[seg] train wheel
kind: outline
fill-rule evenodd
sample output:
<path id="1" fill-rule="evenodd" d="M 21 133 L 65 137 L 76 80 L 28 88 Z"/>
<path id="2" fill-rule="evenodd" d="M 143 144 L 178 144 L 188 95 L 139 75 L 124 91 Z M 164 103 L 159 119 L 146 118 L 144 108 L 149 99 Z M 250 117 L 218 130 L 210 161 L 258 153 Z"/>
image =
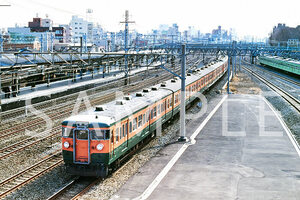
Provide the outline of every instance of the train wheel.
<path id="1" fill-rule="evenodd" d="M 108 176 L 109 172 L 108 166 L 104 166 L 101 170 L 100 175 L 102 178 L 106 178 Z"/>

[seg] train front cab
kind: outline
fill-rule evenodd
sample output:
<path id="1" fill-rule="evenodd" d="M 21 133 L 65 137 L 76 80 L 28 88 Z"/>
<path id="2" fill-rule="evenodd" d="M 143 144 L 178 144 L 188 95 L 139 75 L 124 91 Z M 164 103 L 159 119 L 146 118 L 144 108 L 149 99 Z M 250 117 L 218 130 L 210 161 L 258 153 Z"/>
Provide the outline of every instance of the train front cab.
<path id="1" fill-rule="evenodd" d="M 67 172 L 74 175 L 87 176 L 99 176 L 103 177 L 107 176 L 108 172 L 108 168 L 110 144 L 110 132 L 109 128 L 91 128 L 86 125 L 78 125 L 70 127 L 66 126 L 63 126 L 62 133 L 62 146 L 63 157 L 65 164 Z"/>

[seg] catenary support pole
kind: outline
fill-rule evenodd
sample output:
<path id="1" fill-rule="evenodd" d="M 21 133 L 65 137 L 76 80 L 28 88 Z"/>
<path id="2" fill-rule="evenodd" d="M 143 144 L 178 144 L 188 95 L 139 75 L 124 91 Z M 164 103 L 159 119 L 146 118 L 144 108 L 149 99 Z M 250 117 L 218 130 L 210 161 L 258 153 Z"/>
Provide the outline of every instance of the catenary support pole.
<path id="1" fill-rule="evenodd" d="M 239 58 L 239 72 L 241 69 L 241 55 Z"/>
<path id="2" fill-rule="evenodd" d="M 186 46 L 184 43 L 182 46 L 182 54 L 181 75 L 181 95 L 180 112 L 180 136 L 178 140 L 179 141 L 187 141 L 185 130 L 185 82 L 186 64 Z"/>
<path id="3" fill-rule="evenodd" d="M 234 57 L 234 63 L 235 75 L 236 75 L 237 62 L 236 61 L 236 54 Z"/>
<path id="4" fill-rule="evenodd" d="M 227 85 L 227 93 L 230 94 L 230 90 L 229 86 L 230 82 L 230 61 L 231 57 L 232 56 L 228 55 L 228 67 L 227 72 L 228 76 Z"/>

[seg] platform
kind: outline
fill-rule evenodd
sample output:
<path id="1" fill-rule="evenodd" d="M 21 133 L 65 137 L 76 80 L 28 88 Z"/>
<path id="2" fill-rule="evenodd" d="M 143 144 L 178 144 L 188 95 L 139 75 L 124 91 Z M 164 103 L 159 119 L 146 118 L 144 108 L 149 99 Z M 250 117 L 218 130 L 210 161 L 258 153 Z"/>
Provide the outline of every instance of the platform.
<path id="1" fill-rule="evenodd" d="M 209 199 L 213 200 L 222 199 L 263 199 L 285 199 L 300 199 L 300 154 L 299 147 L 282 121 L 262 96 L 252 95 L 230 95 L 225 97 L 220 101 L 210 106 L 209 112 L 204 116 L 196 119 L 187 125 L 187 136 L 191 138 L 192 143 L 186 144 L 177 144 L 168 145 L 142 167 L 134 176 L 130 178 L 112 198 L 113 199 L 192 199 Z"/>

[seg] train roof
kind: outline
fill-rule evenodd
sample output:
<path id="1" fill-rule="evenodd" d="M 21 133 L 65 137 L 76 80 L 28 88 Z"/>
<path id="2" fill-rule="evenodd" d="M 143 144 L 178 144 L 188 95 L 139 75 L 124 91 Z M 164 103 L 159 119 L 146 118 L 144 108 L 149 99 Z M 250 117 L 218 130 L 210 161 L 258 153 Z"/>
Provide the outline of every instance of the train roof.
<path id="1" fill-rule="evenodd" d="M 273 59 L 280 60 L 286 62 L 292 63 L 298 65 L 300 65 L 300 61 L 290 58 L 285 58 L 277 56 L 266 55 L 262 57 L 265 57 Z"/>
<path id="2" fill-rule="evenodd" d="M 174 78 L 175 82 L 171 80 L 165 81 L 165 87 L 161 87 L 161 83 L 148 88 L 148 93 L 146 88 L 140 92 L 133 93 L 124 97 L 122 92 L 116 92 L 117 97 L 115 101 L 110 102 L 103 105 L 96 106 L 95 108 L 89 110 L 68 118 L 61 124 L 65 125 L 70 124 L 74 126 L 74 124 L 79 124 L 76 122 L 82 122 L 95 125 L 101 127 L 108 127 L 112 125 L 126 117 L 152 104 L 169 95 L 174 91 L 178 91 L 181 87 L 181 82 L 179 78 Z M 186 86 L 196 81 L 200 78 L 212 71 L 218 67 L 228 59 L 225 57 L 220 60 L 209 66 L 203 68 L 198 72 L 186 76 Z M 155 88 L 158 90 L 151 90 L 151 88 Z M 137 93 L 140 95 L 138 97 Z"/>

